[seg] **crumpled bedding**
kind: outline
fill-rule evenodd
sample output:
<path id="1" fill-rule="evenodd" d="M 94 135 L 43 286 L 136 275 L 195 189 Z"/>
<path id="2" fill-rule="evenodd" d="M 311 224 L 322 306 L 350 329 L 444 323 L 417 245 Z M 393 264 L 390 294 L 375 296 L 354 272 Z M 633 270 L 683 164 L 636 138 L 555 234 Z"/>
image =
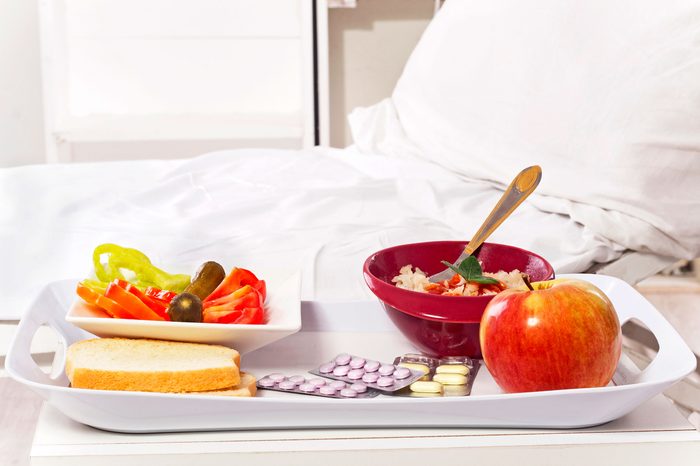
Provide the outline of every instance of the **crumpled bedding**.
<path id="1" fill-rule="evenodd" d="M 700 256 L 700 37 L 699 30 L 700 3 L 695 0 L 666 1 L 662 10 L 655 0 L 636 0 L 569 2 L 541 0 L 534 9 L 529 2 L 507 0 L 495 2 L 448 1 L 431 22 L 408 60 L 390 98 L 368 108 L 355 110 L 349 119 L 354 141 L 358 151 L 424 160 L 471 178 L 505 184 L 525 165 L 539 164 L 543 170 L 542 183 L 529 201 L 542 210 L 568 216 L 600 235 L 633 252 L 690 260 Z"/>
<path id="2" fill-rule="evenodd" d="M 302 269 L 302 300 L 347 301 L 373 299 L 362 278 L 362 264 L 370 254 L 382 248 L 408 242 L 448 239 L 469 239 L 500 197 L 502 190 L 484 182 L 469 180 L 429 162 L 357 153 L 352 150 L 316 149 L 307 151 L 255 150 L 220 151 L 185 160 L 113 162 L 28 166 L 0 170 L 0 255 L 4 264 L 0 277 L 0 292 L 4 303 L 0 310 L 0 319 L 17 319 L 43 285 L 54 280 L 83 277 L 91 272 L 91 253 L 96 244 L 111 242 L 143 250 L 159 267 L 169 271 L 190 273 L 204 260 L 217 260 L 227 267 L 239 266 L 265 270 L 273 267 Z M 528 249 L 547 257 L 558 273 L 585 271 L 594 263 L 615 260 L 623 249 L 566 216 L 543 212 L 526 201 L 489 239 Z"/>

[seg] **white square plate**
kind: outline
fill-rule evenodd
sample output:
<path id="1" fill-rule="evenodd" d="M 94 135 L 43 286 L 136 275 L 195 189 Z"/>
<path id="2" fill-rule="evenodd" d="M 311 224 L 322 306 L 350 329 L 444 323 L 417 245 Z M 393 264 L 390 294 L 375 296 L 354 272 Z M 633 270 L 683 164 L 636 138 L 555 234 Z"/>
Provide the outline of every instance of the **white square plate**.
<path id="1" fill-rule="evenodd" d="M 97 308 L 89 305 L 76 297 L 66 316 L 67 321 L 97 336 L 102 337 L 147 338 L 211 344 L 217 344 L 233 347 L 242 354 L 248 353 L 299 331 L 301 327 L 300 282 L 300 274 L 295 272 L 271 271 L 257 275 L 266 281 L 268 293 L 265 309 L 269 323 L 262 325 L 200 323 L 136 320 L 111 318 Z"/>

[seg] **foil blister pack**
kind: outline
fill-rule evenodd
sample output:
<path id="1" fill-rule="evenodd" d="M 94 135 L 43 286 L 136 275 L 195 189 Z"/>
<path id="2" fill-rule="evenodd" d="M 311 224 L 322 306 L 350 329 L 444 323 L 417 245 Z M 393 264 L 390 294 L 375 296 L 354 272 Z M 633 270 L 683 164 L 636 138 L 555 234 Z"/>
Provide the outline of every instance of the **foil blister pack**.
<path id="1" fill-rule="evenodd" d="M 349 383 L 362 383 L 372 389 L 387 393 L 392 393 L 407 387 L 417 380 L 423 377 L 423 373 L 407 367 L 402 367 L 392 364 L 384 363 L 358 356 L 345 353 L 341 353 L 331 360 L 308 372 L 324 377 Z"/>
<path id="2" fill-rule="evenodd" d="M 422 377 L 402 390 L 394 392 L 393 395 L 400 396 L 423 397 L 438 397 L 467 396 L 471 393 L 471 389 L 477 372 L 480 366 L 479 362 L 468 357 L 450 357 L 438 358 L 417 354 L 409 353 L 395 358 L 394 365 L 398 367 L 405 367 L 421 373 Z"/>
<path id="3" fill-rule="evenodd" d="M 437 358 L 416 354 L 405 354 L 394 359 L 393 364 L 385 363 L 346 353 L 342 353 L 308 372 L 319 377 L 310 378 L 300 375 L 289 376 L 279 373 L 268 374 L 257 381 L 258 388 L 283 392 L 346 399 L 375 397 L 381 393 L 389 395 L 419 397 L 435 397 L 466 396 L 470 394 L 473 382 L 480 363 L 468 357 L 453 357 Z"/>
<path id="4" fill-rule="evenodd" d="M 369 389 L 365 384 L 357 382 L 351 384 L 341 381 L 316 378 L 308 379 L 300 375 L 287 376 L 280 373 L 273 373 L 265 376 L 258 380 L 257 387 L 263 389 L 283 392 L 318 396 L 330 398 L 348 399 L 359 398 L 371 398 L 377 396 L 379 392 Z"/>

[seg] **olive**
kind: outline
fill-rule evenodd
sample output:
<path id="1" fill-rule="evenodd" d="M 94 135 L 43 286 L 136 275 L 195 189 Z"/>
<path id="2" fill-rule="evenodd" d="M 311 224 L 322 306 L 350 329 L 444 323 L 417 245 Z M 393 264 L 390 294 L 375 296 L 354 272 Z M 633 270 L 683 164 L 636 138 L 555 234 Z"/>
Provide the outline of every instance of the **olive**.
<path id="1" fill-rule="evenodd" d="M 183 292 L 191 293 L 197 296 L 202 300 L 209 296 L 224 279 L 226 275 L 223 267 L 215 261 L 208 261 L 201 265 L 192 278 L 190 283 Z"/>
<path id="2" fill-rule="evenodd" d="M 202 311 L 202 303 L 199 297 L 191 293 L 183 292 L 174 297 L 169 306 L 167 311 L 172 321 L 187 322 L 202 322 L 203 318 Z"/>

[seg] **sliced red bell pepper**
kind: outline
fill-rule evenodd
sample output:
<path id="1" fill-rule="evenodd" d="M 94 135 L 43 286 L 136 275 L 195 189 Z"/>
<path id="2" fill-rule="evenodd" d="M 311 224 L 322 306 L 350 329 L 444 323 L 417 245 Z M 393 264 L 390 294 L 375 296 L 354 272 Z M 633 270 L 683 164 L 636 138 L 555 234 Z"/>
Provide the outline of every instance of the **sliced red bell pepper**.
<path id="1" fill-rule="evenodd" d="M 113 282 L 133 294 L 164 320 L 171 320 L 167 313 L 168 303 L 151 298 L 132 284 L 126 281 L 119 279 L 115 279 Z"/>
<path id="2" fill-rule="evenodd" d="M 244 286 L 249 285 L 256 289 L 261 294 L 263 302 L 264 302 L 266 295 L 266 285 L 264 281 L 259 279 L 249 270 L 241 268 L 234 268 L 224 279 L 219 285 L 203 302 L 212 301 L 230 294 Z"/>
<path id="3" fill-rule="evenodd" d="M 176 295 L 177 297 L 177 293 L 172 291 L 164 290 L 154 287 L 149 286 L 145 289 L 144 293 L 153 299 L 159 300 L 169 304 Z"/>
<path id="4" fill-rule="evenodd" d="M 163 320 L 165 319 L 155 312 L 136 296 L 128 291 L 119 284 L 119 280 L 116 280 L 109 284 L 105 292 L 105 296 L 113 300 L 123 307 L 130 314 L 135 318 L 143 320 Z"/>
<path id="5" fill-rule="evenodd" d="M 207 311 L 203 311 L 203 322 L 208 323 L 231 323 L 241 317 L 243 313 L 243 310 L 229 309 L 227 310 Z"/>
<path id="6" fill-rule="evenodd" d="M 252 308 L 244 308 L 240 310 L 222 311 L 210 311 L 204 313 L 205 318 L 204 322 L 216 323 L 239 324 L 264 324 L 264 310 L 260 307 L 254 307 Z"/>
<path id="7" fill-rule="evenodd" d="M 236 310 L 226 313 L 216 313 L 221 315 L 217 316 L 217 323 L 242 324 L 264 324 L 264 312 L 262 307 L 253 307 L 251 308 L 244 308 L 241 310 Z"/>
<path id="8" fill-rule="evenodd" d="M 266 282 L 263 280 L 258 280 L 258 282 L 252 286 L 260 293 L 261 297 L 261 301 L 263 304 L 266 298 Z"/>
<path id="9" fill-rule="evenodd" d="M 264 319 L 263 303 L 261 293 L 250 285 L 246 285 L 241 288 L 226 296 L 221 297 L 216 300 L 203 303 L 203 321 L 217 323 L 262 323 Z"/>
<path id="10" fill-rule="evenodd" d="M 96 292 L 88 286 L 81 283 L 79 283 L 76 290 L 78 296 L 88 303 L 99 307 L 112 317 L 126 319 L 133 319 L 133 316 L 127 312 L 125 308 L 113 300 Z"/>
<path id="11" fill-rule="evenodd" d="M 170 304 L 170 301 L 160 300 L 156 298 L 149 298 L 151 299 L 167 310 Z"/>
<path id="12" fill-rule="evenodd" d="M 243 315 L 239 318 L 232 323 L 239 324 L 264 324 L 264 312 L 262 307 L 255 307 L 253 308 L 247 308 L 243 309 Z"/>
<path id="13" fill-rule="evenodd" d="M 243 307 L 253 307 L 262 305 L 262 298 L 260 293 L 250 285 L 246 285 L 229 294 L 215 300 L 205 301 L 203 304 L 203 309 L 229 308 L 233 309 L 234 308 L 239 309 Z"/>

